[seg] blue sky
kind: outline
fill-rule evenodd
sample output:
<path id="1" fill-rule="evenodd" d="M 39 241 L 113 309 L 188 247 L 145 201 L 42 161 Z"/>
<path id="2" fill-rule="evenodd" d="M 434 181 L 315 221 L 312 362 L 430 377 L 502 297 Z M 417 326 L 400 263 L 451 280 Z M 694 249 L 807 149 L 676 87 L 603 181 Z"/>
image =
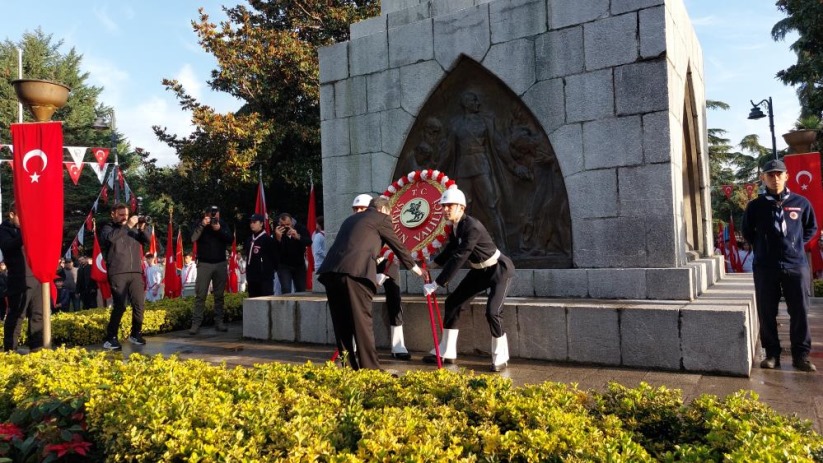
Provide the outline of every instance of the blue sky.
<path id="1" fill-rule="evenodd" d="M 115 108 L 118 128 L 129 140 L 132 146 L 148 149 L 164 166 L 178 161 L 172 150 L 158 141 L 151 130 L 152 125 L 166 126 L 174 133 L 185 135 L 191 131 L 190 114 L 181 111 L 173 96 L 160 84 L 163 78 L 177 78 L 191 94 L 220 111 L 237 110 L 239 102 L 224 94 L 211 92 L 205 83 L 216 63 L 213 57 L 201 50 L 191 26 L 199 7 L 203 6 L 214 22 L 223 19 L 220 0 L 117 1 L 89 0 L 60 1 L 45 0 L 35 3 L 19 0 L 0 0 L 0 9 L 5 19 L 0 38 L 17 41 L 23 33 L 40 27 L 56 40 L 64 40 L 64 53 L 73 47 L 84 56 L 82 68 L 90 73 L 90 84 L 104 87 L 102 101 Z M 703 48 L 707 98 L 723 101 L 731 105 L 730 111 L 710 111 L 708 126 L 727 129 L 729 137 L 735 144 L 746 134 L 757 133 L 766 147 L 770 144 L 768 121 L 747 121 L 751 100 L 759 101 L 770 96 L 774 99 L 775 123 L 779 149 L 785 146 L 780 135 L 789 130 L 800 112 L 794 90 L 783 85 L 774 78 L 775 73 L 794 62 L 794 56 L 788 49 L 789 42 L 773 42 L 770 36 L 771 27 L 781 18 L 772 1 L 732 0 L 683 0 Z"/>

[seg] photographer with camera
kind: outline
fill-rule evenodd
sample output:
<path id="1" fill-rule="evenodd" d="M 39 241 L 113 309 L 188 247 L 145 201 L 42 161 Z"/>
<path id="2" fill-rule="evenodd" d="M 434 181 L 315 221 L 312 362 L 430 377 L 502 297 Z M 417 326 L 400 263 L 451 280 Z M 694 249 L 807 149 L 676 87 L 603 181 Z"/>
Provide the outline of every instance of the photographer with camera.
<path id="1" fill-rule="evenodd" d="M 192 336 L 197 334 L 203 321 L 206 297 L 211 283 L 214 296 L 215 330 L 224 332 L 228 330 L 223 320 L 224 312 L 224 293 L 228 277 L 226 252 L 233 239 L 228 227 L 225 222 L 220 219 L 220 209 L 216 206 L 212 206 L 205 210 L 202 219 L 194 224 L 191 239 L 197 246 L 197 276 L 195 286 L 195 292 L 196 296 L 191 328 L 189 332 Z"/>
<path id="2" fill-rule="evenodd" d="M 297 224 L 289 213 L 283 213 L 278 216 L 278 224 L 274 232 L 274 238 L 277 243 L 280 259 L 277 270 L 277 275 L 283 294 L 292 293 L 292 286 L 295 292 L 304 292 L 306 288 L 306 267 L 305 256 L 306 248 L 312 245 L 312 240 L 306 228 Z"/>
<path id="3" fill-rule="evenodd" d="M 145 287 L 142 264 L 143 252 L 143 245 L 150 242 L 151 230 L 144 221 L 138 224 L 138 215 L 129 216 L 129 208 L 126 204 L 118 203 L 113 208 L 111 213 L 112 221 L 103 226 L 99 235 L 106 261 L 108 278 L 111 288 L 113 307 L 107 329 L 106 340 L 102 347 L 107 350 L 120 350 L 121 346 L 117 337 L 121 320 L 126 308 L 126 301 L 130 299 L 132 308 L 132 320 L 131 335 L 127 338 L 132 344 L 145 345 L 142 333 Z"/>

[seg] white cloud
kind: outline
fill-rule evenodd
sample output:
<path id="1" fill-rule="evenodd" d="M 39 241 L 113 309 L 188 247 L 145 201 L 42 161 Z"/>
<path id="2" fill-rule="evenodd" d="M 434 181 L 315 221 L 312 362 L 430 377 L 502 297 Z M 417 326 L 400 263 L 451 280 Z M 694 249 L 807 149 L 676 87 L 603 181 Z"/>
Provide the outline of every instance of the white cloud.
<path id="1" fill-rule="evenodd" d="M 119 124 L 118 130 L 126 136 L 132 148 L 141 148 L 150 152 L 150 156 L 158 160 L 158 165 L 163 166 L 175 164 L 179 161 L 175 151 L 157 138 L 152 129 L 152 125 L 158 125 L 167 129 L 169 133 L 184 137 L 193 131 L 190 113 L 180 110 L 172 98 L 153 97 L 148 100 L 139 104 L 135 107 L 126 109 L 123 113 L 117 112 Z"/>
<path id="2" fill-rule="evenodd" d="M 183 87 L 187 93 L 197 99 L 201 97 L 204 86 L 204 80 L 198 76 L 196 74 L 192 66 L 187 62 L 178 72 L 175 79 L 183 85 Z"/>
<path id="3" fill-rule="evenodd" d="M 106 8 L 105 7 L 101 9 L 95 8 L 91 11 L 100 24 L 108 31 L 112 33 L 118 33 L 120 29 L 119 25 L 110 17 Z"/>

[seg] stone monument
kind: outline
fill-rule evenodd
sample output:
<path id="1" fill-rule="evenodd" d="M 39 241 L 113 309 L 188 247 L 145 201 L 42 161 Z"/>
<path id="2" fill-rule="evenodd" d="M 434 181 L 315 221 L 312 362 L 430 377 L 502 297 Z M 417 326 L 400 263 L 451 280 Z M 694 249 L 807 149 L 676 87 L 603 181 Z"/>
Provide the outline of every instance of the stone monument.
<path id="1" fill-rule="evenodd" d="M 394 180 L 414 169 L 437 168 L 456 180 L 469 198 L 469 213 L 483 221 L 502 251 L 511 256 L 518 267 L 505 314 L 513 357 L 748 375 L 754 357 L 757 325 L 750 279 L 724 276 L 722 258 L 713 256 L 702 52 L 681 0 L 595 0 L 581 3 L 561 0 L 382 0 L 382 15 L 351 25 L 351 40 L 319 49 L 323 179 L 327 240 L 330 245 L 340 224 L 350 213 L 350 201 L 358 193 L 380 194 Z M 252 337 L 333 343 L 331 327 L 312 325 L 308 313 L 326 317 L 322 293 L 300 299 L 280 298 L 246 303 L 243 333 Z M 407 293 L 407 346 L 422 351 L 432 346 L 425 313 L 420 281 L 410 275 L 400 285 Z M 461 352 L 488 350 L 481 306 L 461 323 L 479 333 L 461 337 Z M 421 327 L 409 326 L 418 314 Z"/>

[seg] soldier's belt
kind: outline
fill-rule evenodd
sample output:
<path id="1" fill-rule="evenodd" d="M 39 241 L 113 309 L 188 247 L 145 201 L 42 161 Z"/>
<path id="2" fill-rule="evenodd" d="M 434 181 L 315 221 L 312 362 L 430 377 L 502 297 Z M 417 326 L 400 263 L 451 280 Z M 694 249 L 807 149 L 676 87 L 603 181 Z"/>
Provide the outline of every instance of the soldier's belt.
<path id="1" fill-rule="evenodd" d="M 474 269 L 481 269 L 490 267 L 496 265 L 501 254 L 498 248 L 492 256 L 483 262 L 477 263 L 470 262 L 470 267 Z"/>

